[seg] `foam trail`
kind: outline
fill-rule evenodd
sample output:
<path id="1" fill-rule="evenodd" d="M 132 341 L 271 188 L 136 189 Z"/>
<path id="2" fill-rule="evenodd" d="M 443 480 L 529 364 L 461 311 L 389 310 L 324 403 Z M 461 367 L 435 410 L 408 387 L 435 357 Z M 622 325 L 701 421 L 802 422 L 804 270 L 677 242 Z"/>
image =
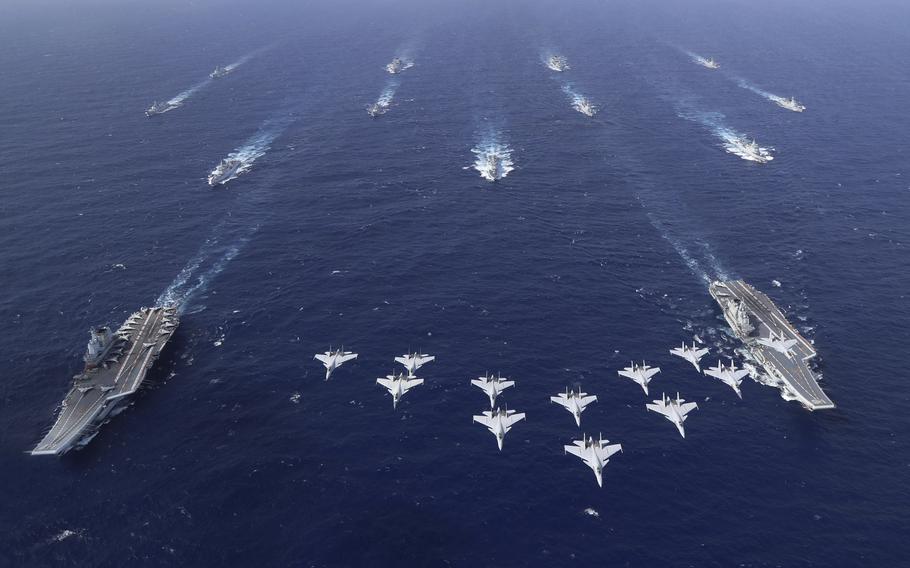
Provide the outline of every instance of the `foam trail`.
<path id="1" fill-rule="evenodd" d="M 234 259 L 256 230 L 258 226 L 226 244 L 222 244 L 218 236 L 211 237 L 203 245 L 197 253 L 180 272 L 174 280 L 162 293 L 156 301 L 156 306 L 175 305 L 180 315 L 184 313 L 195 295 L 207 289 L 210 282 L 225 269 L 229 262 Z"/>
<path id="2" fill-rule="evenodd" d="M 367 112 L 374 117 L 386 113 L 389 109 L 395 94 L 400 84 L 398 80 L 394 79 L 390 79 L 383 90 L 376 102 L 367 106 Z"/>
<path id="3" fill-rule="evenodd" d="M 577 92 L 570 84 L 567 83 L 563 85 L 562 89 L 569 99 L 572 106 L 576 111 L 590 117 L 593 117 L 600 110 L 594 105 L 583 95 Z"/>
<path id="4" fill-rule="evenodd" d="M 207 77 L 206 79 L 183 91 L 167 101 L 167 104 L 176 107 L 181 105 L 187 100 L 201 90 L 209 85 L 212 81 L 212 77 Z M 258 49 L 243 56 L 236 61 L 228 65 L 224 68 L 227 72 L 231 72 L 245 63 L 261 52 L 262 52 L 272 47 L 267 45 L 267 47 Z"/>
<path id="5" fill-rule="evenodd" d="M 188 99 L 196 93 L 211 83 L 212 79 L 208 77 L 207 79 L 180 93 L 167 101 L 167 104 L 176 106 L 180 106 Z"/>
<path id="6" fill-rule="evenodd" d="M 707 284 L 717 279 L 730 280 L 730 272 L 724 268 L 714 253 L 709 243 L 699 237 L 673 230 L 672 224 L 665 223 L 662 219 L 672 214 L 674 221 L 680 213 L 679 209 L 673 209 L 672 199 L 669 203 L 665 195 L 653 196 L 649 197 L 640 193 L 635 196 L 644 210 L 649 221 L 663 239 L 667 241 L 674 249 L 692 273 Z"/>
<path id="7" fill-rule="evenodd" d="M 702 267 L 700 262 L 692 255 L 684 244 L 679 239 L 672 236 L 663 223 L 656 218 L 650 211 L 646 213 L 649 220 L 662 237 L 671 245 L 693 274 L 697 276 L 708 285 L 712 280 L 706 270 Z"/>
<path id="8" fill-rule="evenodd" d="M 742 78 L 737 78 L 736 81 L 737 85 L 742 88 L 753 92 L 769 100 L 773 101 L 783 99 L 783 98 L 761 89 L 753 85 L 744 79 Z"/>
<path id="9" fill-rule="evenodd" d="M 242 163 L 230 176 L 222 178 L 218 183 L 225 183 L 250 170 L 254 162 L 268 151 L 272 142 L 294 121 L 292 117 L 279 120 L 269 120 L 242 146 L 238 147 L 212 170 L 213 176 L 226 162 L 235 160 Z"/>
<path id="10" fill-rule="evenodd" d="M 759 88 L 742 78 L 736 78 L 736 82 L 739 87 L 750 91 L 786 109 L 796 112 L 804 112 L 805 106 L 794 99 L 774 94 Z"/>
<path id="11" fill-rule="evenodd" d="M 512 149 L 505 143 L 501 141 L 502 137 L 501 132 L 490 130 L 472 150 L 476 157 L 472 167 L 485 179 L 489 181 L 496 181 L 505 177 L 514 169 L 514 164 L 511 158 Z"/>
<path id="12" fill-rule="evenodd" d="M 252 52 L 243 56 L 236 61 L 225 66 L 225 68 L 228 72 L 232 72 L 247 62 L 260 52 L 266 48 L 262 48 Z"/>
<path id="13" fill-rule="evenodd" d="M 391 102 L 399 86 L 398 81 L 390 80 L 380 96 L 377 102 L 378 103 L 384 106 L 388 106 Z"/>
<path id="14" fill-rule="evenodd" d="M 739 132 L 724 124 L 724 115 L 716 112 L 706 112 L 683 109 L 678 111 L 678 116 L 685 119 L 696 122 L 709 129 L 714 136 L 721 140 L 726 151 L 739 157 L 744 160 L 762 163 L 768 162 L 774 159 L 771 153 L 772 147 L 763 147 L 751 142 L 746 134 Z"/>

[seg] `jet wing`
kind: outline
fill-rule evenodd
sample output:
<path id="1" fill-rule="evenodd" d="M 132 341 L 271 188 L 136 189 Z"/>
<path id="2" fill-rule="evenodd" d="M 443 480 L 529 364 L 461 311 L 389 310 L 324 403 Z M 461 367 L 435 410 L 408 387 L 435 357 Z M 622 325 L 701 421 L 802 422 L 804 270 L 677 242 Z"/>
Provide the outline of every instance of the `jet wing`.
<path id="1" fill-rule="evenodd" d="M 586 406 L 591 403 L 597 400 L 597 396 L 595 395 L 590 395 L 592 396 L 588 396 L 582 397 L 579 401 L 579 405 L 582 407 Z"/>
<path id="2" fill-rule="evenodd" d="M 507 381 L 503 381 L 499 382 L 500 390 L 503 390 L 509 387 L 514 386 L 515 382 L 516 381 L 509 380 Z"/>
<path id="3" fill-rule="evenodd" d="M 604 446 L 602 449 L 602 454 L 601 459 L 604 460 L 609 459 L 613 455 L 623 450 L 621 444 L 614 444 L 612 445 Z"/>
<path id="4" fill-rule="evenodd" d="M 558 396 L 550 396 L 551 401 L 560 405 L 566 408 L 569 408 L 569 400 L 563 395 Z"/>
<path id="5" fill-rule="evenodd" d="M 733 372 L 733 378 L 737 380 L 739 380 L 749 375 L 749 371 L 745 369 L 741 369 Z"/>
<path id="6" fill-rule="evenodd" d="M 318 360 L 323 363 L 323 364 L 328 365 L 330 360 L 330 356 L 329 355 L 321 354 L 315 354 L 314 359 Z"/>
<path id="7" fill-rule="evenodd" d="M 642 372 L 645 379 L 649 379 L 661 371 L 659 367 L 656 368 L 649 369 L 647 370 Z"/>
<path id="8" fill-rule="evenodd" d="M 408 368 L 410 361 L 408 357 L 395 357 L 394 361 L 403 365 Z"/>
<path id="9" fill-rule="evenodd" d="M 684 415 L 688 413 L 697 408 L 697 403 L 691 402 L 689 403 L 684 403 L 679 406 L 679 410 L 680 414 Z"/>
<path id="10" fill-rule="evenodd" d="M 508 429 L 509 428 L 516 423 L 524 419 L 525 417 L 525 413 L 516 413 L 504 418 L 503 421 L 504 428 Z"/>
<path id="11" fill-rule="evenodd" d="M 474 379 L 470 381 L 472 385 L 482 389 L 485 391 L 487 390 L 487 384 L 484 380 L 480 379 Z M 397 358 L 396 361 L 398 360 Z"/>
<path id="12" fill-rule="evenodd" d="M 356 359 L 359 355 L 352 353 L 350 354 L 343 355 L 339 357 L 338 358 L 338 364 L 339 364 L 352 360 Z"/>
<path id="13" fill-rule="evenodd" d="M 696 358 L 700 358 L 707 354 L 710 351 L 706 348 L 702 349 L 699 349 L 694 351 L 694 356 L 695 354 Z"/>
<path id="14" fill-rule="evenodd" d="M 630 371 L 624 369 L 622 370 L 617 371 L 618 375 L 628 378 L 633 379 L 633 380 L 637 378 L 635 374 L 634 374 Z"/>
<path id="15" fill-rule="evenodd" d="M 376 380 L 377 384 L 378 384 L 386 388 L 391 390 L 393 387 L 394 382 L 392 379 L 384 378 L 379 378 Z"/>
<path id="16" fill-rule="evenodd" d="M 564 450 L 566 453 L 574 455 L 584 460 L 585 459 L 584 450 L 581 446 L 577 445 L 565 445 Z"/>
<path id="17" fill-rule="evenodd" d="M 405 392 L 409 389 L 420 385 L 424 383 L 424 379 L 414 378 L 416 379 L 406 379 L 402 380 L 403 386 L 403 391 Z"/>
<path id="18" fill-rule="evenodd" d="M 421 366 L 424 364 L 431 362 L 435 360 L 435 356 L 418 356 L 416 359 L 416 364 L 417 366 Z"/>
<path id="19" fill-rule="evenodd" d="M 665 416 L 668 416 L 669 414 L 668 408 L 662 405 L 656 404 L 646 404 L 646 409 L 656 412 Z"/>
<path id="20" fill-rule="evenodd" d="M 674 348 L 670 350 L 671 355 L 672 354 L 681 357 L 685 357 L 686 353 L 683 349 L 679 348 Z"/>
<path id="21" fill-rule="evenodd" d="M 493 419 L 486 415 L 473 415 L 473 421 L 481 424 L 489 428 L 493 428 Z"/>
<path id="22" fill-rule="evenodd" d="M 722 380 L 723 378 L 721 371 L 720 371 L 716 369 L 711 368 L 707 369 L 704 369 L 703 372 L 705 375 L 713 377 Z"/>

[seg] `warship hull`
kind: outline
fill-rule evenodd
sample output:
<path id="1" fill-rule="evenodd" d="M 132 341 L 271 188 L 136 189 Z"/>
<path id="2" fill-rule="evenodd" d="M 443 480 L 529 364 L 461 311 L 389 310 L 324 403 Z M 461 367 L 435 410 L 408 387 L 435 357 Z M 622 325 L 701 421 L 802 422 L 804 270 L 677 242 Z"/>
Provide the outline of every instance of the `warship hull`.
<path id="1" fill-rule="evenodd" d="M 741 280 L 712 282 L 709 288 L 710 293 L 720 306 L 727 322 L 766 375 L 761 382 L 779 388 L 784 400 L 796 400 L 809 410 L 830 409 L 836 407 L 818 384 L 819 377 L 810 369 L 810 361 L 818 355 L 811 343 L 800 335 L 769 297 Z M 758 339 L 778 338 L 782 340 L 795 340 L 795 345 L 785 354 L 758 341 Z"/>
<path id="2" fill-rule="evenodd" d="M 62 402 L 56 421 L 41 441 L 30 453 L 34 455 L 61 455 L 73 449 L 78 449 L 89 443 L 101 425 L 124 409 L 132 396 L 139 390 L 146 376 L 179 323 L 176 307 L 164 307 L 144 308 L 133 314 L 112 336 L 96 360 L 87 358 L 86 370 L 74 377 L 72 387 Z"/>

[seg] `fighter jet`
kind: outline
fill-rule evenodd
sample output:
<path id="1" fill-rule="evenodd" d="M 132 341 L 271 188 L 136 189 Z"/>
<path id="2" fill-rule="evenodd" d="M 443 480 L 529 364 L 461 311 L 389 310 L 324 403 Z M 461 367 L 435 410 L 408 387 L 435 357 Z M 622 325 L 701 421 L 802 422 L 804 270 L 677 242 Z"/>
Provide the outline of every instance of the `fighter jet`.
<path id="1" fill-rule="evenodd" d="M 330 350 L 322 354 L 316 354 L 313 358 L 323 363 L 326 368 L 326 373 L 325 380 L 329 380 L 330 377 L 333 371 L 344 363 L 357 358 L 357 354 L 344 351 L 343 348 L 334 351 Z"/>
<path id="2" fill-rule="evenodd" d="M 729 367 L 725 367 L 719 359 L 717 367 L 709 368 L 703 371 L 705 375 L 717 378 L 732 388 L 742 400 L 742 394 L 739 386 L 743 378 L 750 373 L 744 369 L 736 369 L 735 365 L 731 359 Z"/>
<path id="3" fill-rule="evenodd" d="M 498 408 L 493 411 L 485 411 L 480 415 L 473 416 L 473 422 L 480 423 L 485 426 L 493 433 L 497 440 L 497 444 L 500 451 L 502 450 L 504 437 L 510 430 L 513 425 L 525 418 L 525 413 L 517 413 L 513 410 L 501 409 Z"/>
<path id="4" fill-rule="evenodd" d="M 633 362 L 630 363 L 631 366 L 617 372 L 618 374 L 631 379 L 642 387 L 646 396 L 648 393 L 648 384 L 653 376 L 660 372 L 660 367 L 650 367 L 643 361 L 641 365 L 638 365 Z"/>
<path id="5" fill-rule="evenodd" d="M 555 396 L 551 396 L 550 400 L 555 403 L 559 404 L 568 410 L 574 416 L 577 426 L 580 426 L 581 413 L 585 410 L 586 406 L 598 399 L 593 395 L 589 396 L 585 393 L 581 391 L 579 386 L 578 392 L 572 391 L 567 387 L 565 393 L 561 393 Z"/>
<path id="6" fill-rule="evenodd" d="M 758 338 L 757 342 L 762 345 L 769 347 L 780 353 L 785 355 L 789 358 L 791 355 L 791 349 L 799 342 L 795 339 L 784 340 L 782 337 L 777 336 L 775 333 L 771 332 L 768 338 Z"/>
<path id="7" fill-rule="evenodd" d="M 409 376 L 407 377 L 402 374 L 387 375 L 385 378 L 378 378 L 376 383 L 388 389 L 393 399 L 393 408 L 397 408 L 397 405 L 402 396 L 408 392 L 412 388 L 423 384 L 425 380 Z"/>
<path id="8" fill-rule="evenodd" d="M 505 379 L 498 375 L 494 377 L 491 373 L 470 381 L 472 385 L 476 386 L 485 392 L 488 396 L 490 400 L 490 408 L 493 409 L 495 405 L 495 400 L 500 393 L 507 388 L 514 386 L 515 381 Z"/>
<path id="9" fill-rule="evenodd" d="M 669 398 L 664 394 L 662 394 L 662 399 L 653 401 L 655 404 L 646 404 L 647 409 L 661 414 L 668 420 L 675 424 L 682 437 L 685 438 L 685 433 L 683 424 L 686 419 L 688 413 L 697 408 L 697 403 L 685 403 L 685 400 L 680 398 L 678 392 L 676 399 Z"/>
<path id="10" fill-rule="evenodd" d="M 691 347 L 687 346 L 683 341 L 680 348 L 674 348 L 670 350 L 671 354 L 678 356 L 690 362 L 700 373 L 701 371 L 699 361 L 704 355 L 708 353 L 708 349 L 697 349 L 694 341 Z"/>
<path id="11" fill-rule="evenodd" d="M 602 487 L 602 472 L 604 467 L 609 462 L 609 458 L 616 453 L 622 451 L 622 444 L 617 444 L 609 445 L 609 440 L 604 440 L 601 435 L 598 440 L 594 440 L 593 437 L 584 437 L 580 440 L 573 441 L 573 445 L 564 445 L 564 453 L 570 453 L 578 457 L 593 470 L 599 486 Z"/>
<path id="12" fill-rule="evenodd" d="M 407 371 L 409 377 L 415 377 L 414 373 L 423 365 L 435 360 L 435 356 L 431 356 L 426 354 L 420 354 L 415 352 L 406 354 L 400 357 L 396 357 L 395 361 L 403 365 Z"/>

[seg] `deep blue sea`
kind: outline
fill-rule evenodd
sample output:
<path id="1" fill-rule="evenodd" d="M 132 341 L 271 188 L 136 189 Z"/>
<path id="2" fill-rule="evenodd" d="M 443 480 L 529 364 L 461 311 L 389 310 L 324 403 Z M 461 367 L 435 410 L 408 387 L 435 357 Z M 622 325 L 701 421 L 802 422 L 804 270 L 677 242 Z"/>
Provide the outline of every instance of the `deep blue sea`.
<path id="1" fill-rule="evenodd" d="M 910 427 L 907 365 L 910 273 L 910 5 L 898 1 L 820 2 L 534 0 L 398 2 L 8 0 L 0 5 L 0 506 L 0 566 L 366 566 L 893 567 L 910 565 Z M 742 398 L 667 351 L 698 336 L 711 349 L 710 364 L 737 348 L 706 286 L 714 278 L 743 278 L 771 296 L 818 349 L 822 385 L 838 408 L 814 413 L 747 379 Z M 133 310 L 167 300 L 181 305 L 182 322 L 132 407 L 106 425 L 87 448 L 58 459 L 27 455 L 51 423 L 81 361 L 90 326 L 119 325 Z M 649 397 L 615 371 L 642 357 L 663 369 L 650 386 L 698 402 L 681 439 L 672 424 L 644 409 Z M 518 381 L 500 400 L 528 416 L 506 436 L 504 450 L 471 416 L 488 409 L 488 400 L 468 382 L 490 370 Z M 375 379 L 395 370 L 394 357 L 417 348 L 437 356 L 396 410 Z M 598 488 L 591 470 L 561 448 L 585 432 L 622 444 Z M 472 151 L 493 141 L 508 147 L 515 169 L 495 184 L 480 178 Z M 577 383 L 600 399 L 583 414 L 582 429 L 548 397 Z M 213 190 L 204 179 L 221 159 L 236 151 L 256 156 L 249 172 Z M 743 134 L 774 150 L 772 163 L 755 164 L 724 151 L 724 134 Z M 340 344 L 361 354 L 327 381 L 314 354 Z M 574 110 L 567 92 L 582 94 L 600 110 L 592 119 Z M 387 113 L 372 120 L 364 110 L 384 92 L 394 91 Z M 774 105 L 765 95 L 794 96 L 808 107 L 798 114 Z M 179 97 L 181 107 L 146 119 L 148 105 Z M 563 54 L 571 69 L 555 74 L 542 63 L 548 54 Z M 394 78 L 383 67 L 399 54 L 415 64 Z M 213 67 L 240 62 L 228 77 L 206 80 Z M 693 64 L 692 54 L 717 59 L 715 71 Z"/>

